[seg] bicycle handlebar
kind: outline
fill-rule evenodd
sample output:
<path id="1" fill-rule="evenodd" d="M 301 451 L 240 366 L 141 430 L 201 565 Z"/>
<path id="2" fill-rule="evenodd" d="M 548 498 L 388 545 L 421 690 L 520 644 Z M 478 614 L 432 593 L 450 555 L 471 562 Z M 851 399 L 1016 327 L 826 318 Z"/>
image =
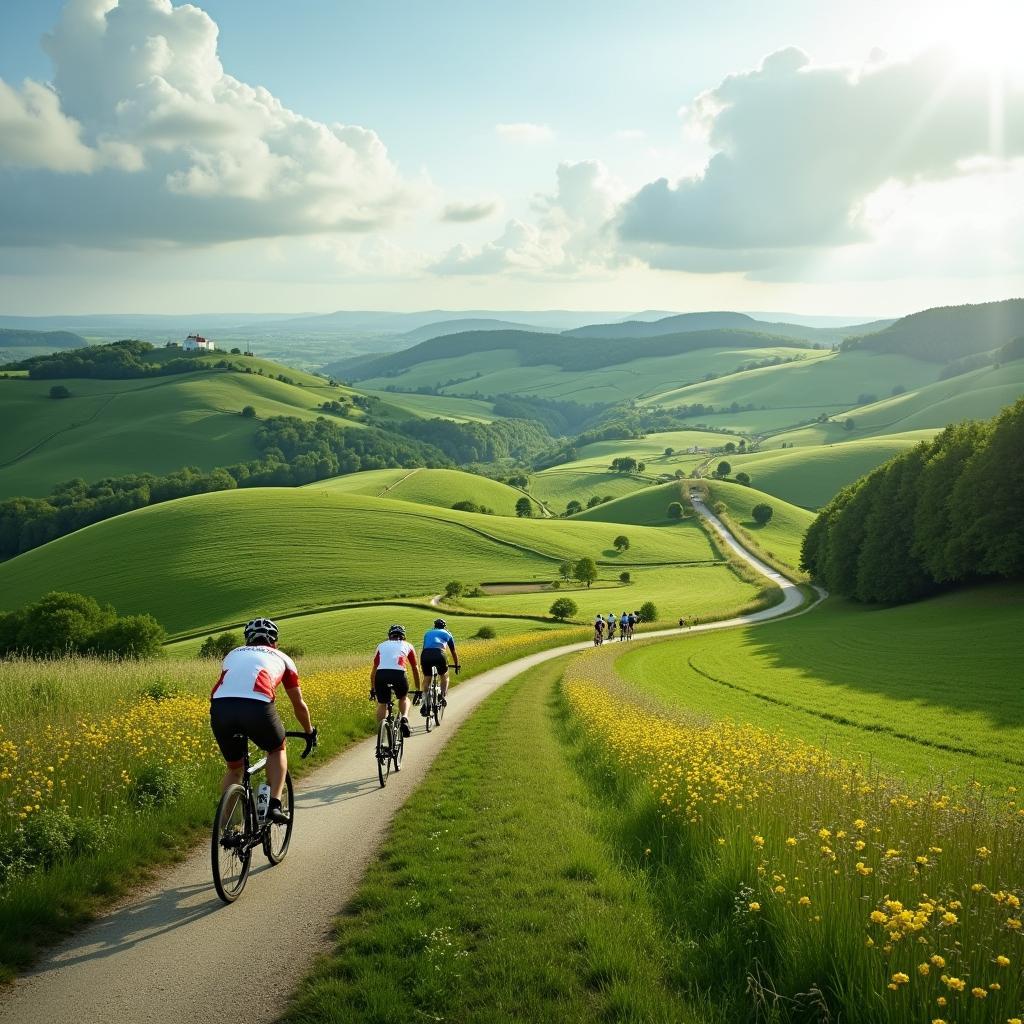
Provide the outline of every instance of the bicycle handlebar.
<path id="1" fill-rule="evenodd" d="M 305 748 L 301 754 L 301 758 L 305 759 L 318 744 L 318 729 L 314 728 L 311 733 L 299 731 L 292 731 L 286 732 L 286 737 L 304 739 L 306 743 Z"/>

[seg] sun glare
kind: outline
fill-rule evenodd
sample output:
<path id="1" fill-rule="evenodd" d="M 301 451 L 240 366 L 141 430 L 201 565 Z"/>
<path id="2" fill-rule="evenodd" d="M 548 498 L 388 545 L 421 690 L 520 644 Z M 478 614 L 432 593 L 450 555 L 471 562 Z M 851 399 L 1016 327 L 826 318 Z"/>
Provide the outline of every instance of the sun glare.
<path id="1" fill-rule="evenodd" d="M 930 17 L 931 26 L 922 26 L 924 35 L 931 36 L 934 42 L 947 48 L 963 67 L 1005 74 L 1017 80 L 1024 78 L 1024 51 L 1021 44 L 1024 39 L 1024 0 L 977 0 L 970 4 L 959 2 L 948 5 L 937 6 Z"/>

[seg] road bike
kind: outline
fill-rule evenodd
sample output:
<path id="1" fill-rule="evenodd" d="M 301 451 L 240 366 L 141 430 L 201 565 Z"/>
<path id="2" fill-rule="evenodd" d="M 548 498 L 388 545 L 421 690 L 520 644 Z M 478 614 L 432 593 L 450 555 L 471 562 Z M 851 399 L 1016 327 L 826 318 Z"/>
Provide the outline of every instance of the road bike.
<path id="1" fill-rule="evenodd" d="M 378 770 L 378 776 L 381 788 L 385 788 L 392 766 L 396 773 L 400 771 L 404 752 L 404 739 L 398 717 L 395 713 L 395 697 L 393 685 L 388 684 L 387 714 L 379 725 L 375 754 Z M 371 696 L 371 700 L 376 700 L 375 696 Z"/>
<path id="2" fill-rule="evenodd" d="M 436 665 L 432 665 L 430 681 L 425 689 L 424 696 L 424 712 L 426 732 L 430 732 L 433 724 L 439 726 L 443 717 L 446 703 L 441 694 L 438 674 Z"/>
<path id="3" fill-rule="evenodd" d="M 222 795 L 217 808 L 212 831 L 211 856 L 214 883 L 218 896 L 226 903 L 231 904 L 241 895 L 249 875 L 253 850 L 260 845 L 271 865 L 280 864 L 287 854 L 294 826 L 294 791 L 290 773 L 286 773 L 281 805 L 287 816 L 287 823 L 277 823 L 259 816 L 251 779 L 266 766 L 266 756 L 251 765 L 247 741 L 244 758 L 243 782 L 230 785 Z M 315 728 L 311 733 L 287 732 L 286 737 L 304 739 L 306 744 L 301 756 L 304 760 L 317 745 L 318 733 Z"/>

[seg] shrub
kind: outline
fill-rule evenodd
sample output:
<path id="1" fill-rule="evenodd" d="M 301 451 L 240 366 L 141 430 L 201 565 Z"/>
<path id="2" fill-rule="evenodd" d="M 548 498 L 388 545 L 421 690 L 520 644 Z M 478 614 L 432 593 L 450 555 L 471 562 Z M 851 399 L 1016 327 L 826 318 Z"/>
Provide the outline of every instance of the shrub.
<path id="1" fill-rule="evenodd" d="M 719 501 L 714 503 L 713 510 L 716 515 L 720 515 L 727 512 L 727 505 L 723 502 Z"/>
<path id="2" fill-rule="evenodd" d="M 480 627 L 475 635 L 476 638 L 483 639 L 494 639 L 497 635 L 495 630 L 491 627 L 485 625 Z"/>
<path id="3" fill-rule="evenodd" d="M 570 516 L 582 511 L 583 509 L 582 503 L 576 500 L 572 500 L 567 503 L 565 515 Z"/>
<path id="4" fill-rule="evenodd" d="M 210 635 L 203 641 L 198 656 L 221 659 L 235 648 L 241 646 L 243 641 L 239 634 L 232 632 L 224 632 L 216 636 Z"/>
<path id="5" fill-rule="evenodd" d="M 241 411 L 241 415 L 245 418 L 256 418 L 256 411 L 253 405 L 245 405 Z"/>
<path id="6" fill-rule="evenodd" d="M 184 765 L 177 763 L 169 764 L 163 761 L 146 764 L 141 768 L 132 788 L 132 800 L 140 808 L 164 807 L 178 800 L 184 791 L 186 779 L 186 771 Z"/>
<path id="7" fill-rule="evenodd" d="M 550 613 L 557 619 L 564 621 L 570 618 L 576 614 L 578 610 L 577 604 L 571 599 L 567 597 L 560 597 L 554 601 L 550 608 Z"/>
<path id="8" fill-rule="evenodd" d="M 683 508 L 681 502 L 676 501 L 669 504 L 667 511 L 667 518 L 671 520 L 681 520 L 683 516 Z"/>
<path id="9" fill-rule="evenodd" d="M 631 575 L 629 571 L 625 571 L 619 574 L 619 578 L 620 582 L 624 584 L 629 584 L 631 581 Z"/>
<path id="10" fill-rule="evenodd" d="M 524 496 L 517 500 L 515 507 L 516 517 L 527 518 L 532 516 L 532 504 L 529 498 Z"/>
<path id="11" fill-rule="evenodd" d="M 752 511 L 753 519 L 760 525 L 766 525 L 771 519 L 773 515 L 773 509 L 769 504 L 762 503 L 755 506 Z"/>
<path id="12" fill-rule="evenodd" d="M 71 393 L 67 387 L 63 385 L 54 385 L 49 390 L 49 397 L 52 399 L 66 399 L 71 397 Z"/>
<path id="13" fill-rule="evenodd" d="M 480 512 L 480 506 L 475 502 L 468 500 L 464 500 L 455 503 L 450 507 L 454 510 L 457 510 L 471 512 Z"/>
<path id="14" fill-rule="evenodd" d="M 736 482 L 746 486 L 750 486 L 751 480 L 750 475 L 744 472 L 738 472 L 735 477 Z"/>
<path id="15" fill-rule="evenodd" d="M 445 585 L 445 597 L 449 599 L 454 599 L 459 597 L 464 591 L 464 586 L 461 582 L 455 581 L 451 581 Z"/>
<path id="16" fill-rule="evenodd" d="M 622 552 L 626 551 L 630 548 L 630 543 L 628 539 L 625 535 L 619 535 L 613 540 L 613 545 L 617 551 Z"/>
<path id="17" fill-rule="evenodd" d="M 639 613 L 643 622 L 655 622 L 658 618 L 658 611 L 656 605 L 651 601 L 646 601 L 639 607 Z"/>

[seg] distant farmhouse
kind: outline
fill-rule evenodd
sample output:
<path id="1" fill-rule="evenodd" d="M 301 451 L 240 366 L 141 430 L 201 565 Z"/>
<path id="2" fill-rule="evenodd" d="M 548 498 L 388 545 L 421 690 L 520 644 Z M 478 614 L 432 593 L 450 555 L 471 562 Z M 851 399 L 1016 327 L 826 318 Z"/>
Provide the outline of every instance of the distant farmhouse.
<path id="1" fill-rule="evenodd" d="M 201 351 L 210 352 L 216 349 L 215 343 L 198 334 L 192 334 L 187 337 L 184 342 L 168 341 L 165 347 L 170 348 L 181 348 L 187 351 Z"/>

